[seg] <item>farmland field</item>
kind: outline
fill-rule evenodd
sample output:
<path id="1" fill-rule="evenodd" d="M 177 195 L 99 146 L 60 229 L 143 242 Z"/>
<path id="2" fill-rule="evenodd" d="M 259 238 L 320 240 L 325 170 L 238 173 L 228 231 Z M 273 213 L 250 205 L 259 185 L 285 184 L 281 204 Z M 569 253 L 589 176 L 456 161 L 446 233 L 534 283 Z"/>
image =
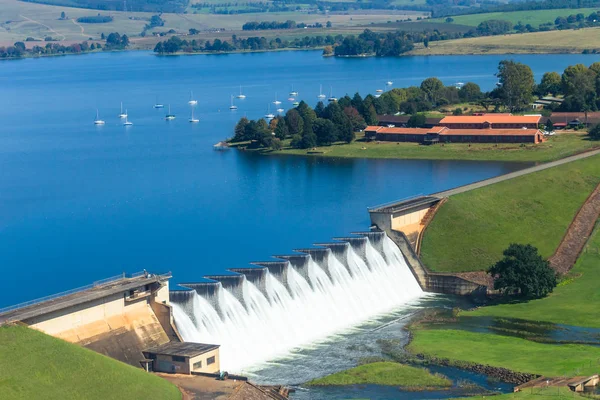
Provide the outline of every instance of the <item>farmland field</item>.
<path id="1" fill-rule="evenodd" d="M 587 28 L 585 29 L 542 32 L 471 38 L 434 42 L 430 42 L 428 48 L 424 48 L 422 44 L 417 45 L 410 55 L 486 54 L 532 54 L 539 53 L 558 54 L 579 53 L 587 49 L 591 50 L 600 48 L 600 28 Z"/>
<path id="2" fill-rule="evenodd" d="M 557 17 L 567 17 L 568 15 L 582 13 L 587 16 L 593 12 L 598 11 L 596 8 L 581 8 L 579 9 L 563 9 L 541 10 L 534 10 L 507 12 L 500 12 L 476 14 L 453 16 L 454 21 L 453 23 L 472 26 L 477 26 L 483 21 L 491 19 L 508 21 L 516 25 L 519 21 L 523 24 L 530 24 L 536 28 L 541 24 L 554 21 Z M 431 20 L 438 22 L 444 22 L 444 18 Z"/>

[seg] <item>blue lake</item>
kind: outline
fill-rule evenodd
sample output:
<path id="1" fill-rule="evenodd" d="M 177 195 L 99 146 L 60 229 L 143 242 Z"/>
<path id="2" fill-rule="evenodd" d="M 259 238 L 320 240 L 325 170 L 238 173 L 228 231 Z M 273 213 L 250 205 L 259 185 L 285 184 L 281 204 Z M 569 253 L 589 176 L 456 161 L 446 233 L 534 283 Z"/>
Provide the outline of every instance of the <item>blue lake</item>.
<path id="1" fill-rule="evenodd" d="M 503 56 L 410 57 L 394 59 L 325 59 L 313 51 L 202 56 L 156 57 L 147 52 L 113 53 L 0 62 L 0 264 L 5 272 L 0 307 L 65 290 L 126 271 L 174 272 L 172 283 L 198 280 L 204 275 L 239 267 L 318 242 L 369 228 L 367 206 L 422 193 L 430 193 L 516 170 L 527 165 L 519 163 L 324 159 L 297 157 L 267 157 L 235 151 L 216 152 L 211 145 L 231 135 L 239 117 L 260 118 L 277 95 L 287 110 L 292 104 L 286 100 L 292 85 L 309 104 L 315 105 L 320 83 L 327 94 L 331 85 L 334 95 L 373 92 L 391 79 L 396 87 L 416 85 L 429 76 L 437 76 L 447 83 L 474 81 L 486 89 L 494 87 L 496 66 Z M 547 70 L 561 71 L 568 65 L 581 62 L 588 65 L 600 59 L 597 55 L 537 55 L 510 57 L 531 65 L 538 79 Z M 188 124 L 190 89 L 199 102 L 195 113 L 201 123 Z M 238 111 L 229 112 L 230 95 L 238 92 L 241 84 L 248 98 L 237 102 Z M 135 126 L 124 128 L 117 117 L 121 100 Z M 177 115 L 175 122 L 164 121 L 165 110 L 152 109 L 157 98 Z M 97 108 L 106 126 L 92 125 Z"/>

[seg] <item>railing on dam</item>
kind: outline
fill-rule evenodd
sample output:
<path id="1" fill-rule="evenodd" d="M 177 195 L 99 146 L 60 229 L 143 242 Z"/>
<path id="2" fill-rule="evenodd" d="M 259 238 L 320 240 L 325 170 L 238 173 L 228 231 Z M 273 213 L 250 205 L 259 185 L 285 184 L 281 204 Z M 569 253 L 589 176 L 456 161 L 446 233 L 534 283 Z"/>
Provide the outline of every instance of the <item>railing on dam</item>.
<path id="1" fill-rule="evenodd" d="M 424 196 L 425 195 L 421 193 L 419 194 L 413 195 L 408 197 L 391 201 L 385 203 L 370 207 L 366 207 L 369 212 L 386 209 L 394 206 L 397 204 L 405 202 L 419 198 Z"/>
<path id="2" fill-rule="evenodd" d="M 170 272 L 162 274 L 148 274 L 146 270 L 130 274 L 124 273 L 107 278 L 95 281 L 90 284 L 58 293 L 39 298 L 25 302 L 2 308 L 0 308 L 0 314 L 33 305 L 41 303 L 69 295 L 81 292 L 111 283 L 115 283 L 127 279 L 135 279 L 146 275 L 161 278 L 167 278 L 171 276 Z"/>

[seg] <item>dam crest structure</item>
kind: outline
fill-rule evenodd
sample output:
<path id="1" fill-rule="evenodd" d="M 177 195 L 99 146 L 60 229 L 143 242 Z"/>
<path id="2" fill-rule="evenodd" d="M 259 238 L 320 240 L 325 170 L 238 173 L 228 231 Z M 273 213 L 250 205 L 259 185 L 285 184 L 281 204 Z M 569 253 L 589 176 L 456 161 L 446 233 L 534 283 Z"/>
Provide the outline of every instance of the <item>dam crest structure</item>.
<path id="1" fill-rule="evenodd" d="M 332 242 L 314 244 L 312 248 L 295 249 L 293 254 L 274 256 L 275 260 L 251 263 L 252 267 L 228 269 L 231 274 L 203 276 L 208 281 L 179 284 L 187 290 L 169 291 L 176 327 L 185 341 L 221 344 L 221 365 L 223 369 L 238 372 L 287 354 L 295 348 L 320 340 L 422 297 L 424 292 L 399 248 L 383 231 L 353 233 L 350 237 L 334 238 Z"/>

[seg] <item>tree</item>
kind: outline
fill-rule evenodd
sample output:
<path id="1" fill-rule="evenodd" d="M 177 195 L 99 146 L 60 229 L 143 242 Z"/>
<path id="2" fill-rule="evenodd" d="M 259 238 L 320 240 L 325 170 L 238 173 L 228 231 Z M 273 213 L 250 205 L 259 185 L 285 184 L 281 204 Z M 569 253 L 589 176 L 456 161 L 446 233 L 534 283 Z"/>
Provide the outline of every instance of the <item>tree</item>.
<path id="1" fill-rule="evenodd" d="M 285 120 L 288 128 L 289 134 L 293 136 L 300 134 L 303 130 L 303 121 L 300 115 L 296 109 L 291 109 L 286 112 Z"/>
<path id="2" fill-rule="evenodd" d="M 468 82 L 459 89 L 459 97 L 461 101 L 471 102 L 476 101 L 482 98 L 482 93 L 479 85 L 472 82 Z"/>
<path id="3" fill-rule="evenodd" d="M 333 27 L 332 26 L 332 25 L 331 21 L 327 21 L 326 23 L 326 27 L 329 28 Z"/>
<path id="4" fill-rule="evenodd" d="M 275 135 L 275 137 L 281 140 L 284 140 L 288 135 L 289 134 L 288 127 L 283 117 L 278 116 L 276 119 L 277 119 L 277 123 L 274 131 Z"/>
<path id="5" fill-rule="evenodd" d="M 373 105 L 371 105 L 366 111 L 365 115 L 364 116 L 365 122 L 369 125 L 373 126 L 378 124 L 378 118 L 377 114 Z"/>
<path id="6" fill-rule="evenodd" d="M 439 99 L 443 91 L 444 87 L 443 83 L 438 78 L 432 77 L 433 78 L 428 78 L 423 81 L 420 86 L 421 89 L 425 94 L 431 103 L 436 106 Z"/>
<path id="7" fill-rule="evenodd" d="M 545 130 L 549 132 L 552 132 L 554 130 L 554 126 L 552 121 L 549 119 L 548 119 L 545 125 Z"/>
<path id="8" fill-rule="evenodd" d="M 499 95 L 504 104 L 511 112 L 526 108 L 532 100 L 532 93 L 535 82 L 531 68 L 527 65 L 510 60 L 504 60 L 499 63 L 497 75 L 500 81 Z"/>
<path id="9" fill-rule="evenodd" d="M 589 134 L 590 138 L 594 140 L 600 140 L 600 124 L 596 125 L 590 129 Z"/>
<path id="10" fill-rule="evenodd" d="M 554 72 L 548 72 L 544 74 L 540 83 L 538 86 L 538 95 L 544 96 L 549 93 L 555 96 L 561 92 L 561 77 L 558 73 Z"/>
<path id="11" fill-rule="evenodd" d="M 246 117 L 242 117 L 236 125 L 234 131 L 234 136 L 233 140 L 234 142 L 246 140 L 245 137 L 246 127 L 249 123 L 248 119 Z"/>
<path id="12" fill-rule="evenodd" d="M 407 127 L 422 127 L 426 122 L 426 116 L 423 114 L 415 114 L 411 116 L 407 122 Z"/>
<path id="13" fill-rule="evenodd" d="M 548 261 L 544 260 L 538 253 L 537 249 L 531 245 L 516 244 L 512 243 L 503 253 L 504 257 L 494 265 L 490 267 L 488 271 L 494 278 L 494 289 L 502 291 L 506 296 L 511 294 L 527 298 L 539 298 L 544 297 L 553 291 L 553 289 L 557 284 L 557 277 L 555 272 L 551 268 Z"/>
<path id="14" fill-rule="evenodd" d="M 66 19 L 66 15 L 64 11 L 62 12 L 61 13 L 60 19 L 62 20 L 65 20 Z"/>
<path id="15" fill-rule="evenodd" d="M 320 145 L 329 145 L 336 140 L 335 129 L 334 123 L 327 119 L 322 118 L 318 118 L 313 125 L 313 129 L 316 136 L 317 143 Z"/>
<path id="16" fill-rule="evenodd" d="M 561 83 L 563 94 L 565 95 L 564 108 L 568 111 L 588 111 L 596 108 L 595 104 L 596 96 L 596 73 L 581 63 L 576 65 L 567 67 L 562 74 Z"/>

